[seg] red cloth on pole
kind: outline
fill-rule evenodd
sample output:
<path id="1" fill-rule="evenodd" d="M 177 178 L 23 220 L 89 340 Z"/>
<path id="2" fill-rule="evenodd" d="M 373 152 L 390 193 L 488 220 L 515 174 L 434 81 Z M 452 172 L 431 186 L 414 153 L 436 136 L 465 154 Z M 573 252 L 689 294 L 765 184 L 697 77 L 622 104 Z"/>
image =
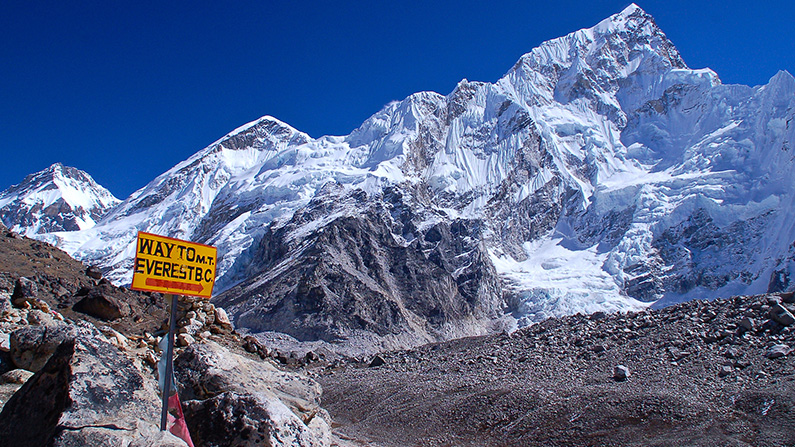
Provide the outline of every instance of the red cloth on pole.
<path id="1" fill-rule="evenodd" d="M 186 423 L 181 407 L 180 401 L 177 394 L 175 393 L 168 398 L 168 420 L 169 430 L 171 433 L 185 441 L 189 447 L 194 447 Z M 173 416 L 172 413 L 176 414 L 177 418 Z"/>

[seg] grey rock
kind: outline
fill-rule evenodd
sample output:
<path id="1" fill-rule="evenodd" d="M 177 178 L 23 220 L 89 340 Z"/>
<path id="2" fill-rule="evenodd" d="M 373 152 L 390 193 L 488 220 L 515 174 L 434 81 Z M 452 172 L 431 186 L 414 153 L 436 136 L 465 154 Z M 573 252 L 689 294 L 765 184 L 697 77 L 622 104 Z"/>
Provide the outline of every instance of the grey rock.
<path id="1" fill-rule="evenodd" d="M 591 348 L 592 352 L 596 353 L 597 354 L 604 353 L 607 349 L 604 345 L 600 344 L 596 344 L 598 345 L 595 345 Z"/>
<path id="2" fill-rule="evenodd" d="M 380 355 L 375 355 L 369 364 L 368 367 L 375 367 L 382 366 L 387 363 L 386 362 Z"/>
<path id="3" fill-rule="evenodd" d="M 722 366 L 721 366 L 718 372 L 718 376 L 721 377 L 725 377 L 729 375 L 733 372 L 733 370 L 732 366 L 724 365 Z"/>
<path id="4" fill-rule="evenodd" d="M 316 447 L 328 445 L 329 436 L 319 436 L 278 399 L 271 395 L 256 392 L 245 394 L 226 392 L 202 401 L 195 400 L 186 402 L 185 407 L 186 418 L 191 435 L 196 445 L 220 447 L 277 446 Z"/>
<path id="5" fill-rule="evenodd" d="M 776 344 L 768 349 L 766 353 L 766 357 L 770 359 L 774 359 L 787 356 L 791 351 L 790 347 L 785 344 Z"/>
<path id="6" fill-rule="evenodd" d="M 59 324 L 51 326 L 27 326 L 13 332 L 10 337 L 10 357 L 16 367 L 35 372 L 40 370 L 48 361 L 50 357 L 64 341 L 73 339 L 79 335 L 91 335 L 97 333 L 87 325 L 82 326 L 63 324 Z"/>
<path id="7" fill-rule="evenodd" d="M 753 331 L 755 327 L 755 323 L 754 320 L 749 317 L 743 317 L 738 323 L 738 327 L 739 327 L 746 331 Z"/>
<path id="8" fill-rule="evenodd" d="M 5 373 L 0 376 L 0 383 L 5 384 L 24 384 L 28 379 L 35 374 L 31 372 L 23 369 L 15 369 Z"/>
<path id="9" fill-rule="evenodd" d="M 215 323 L 222 325 L 228 326 L 232 326 L 232 323 L 227 313 L 224 309 L 219 307 L 214 308 L 215 319 Z"/>
<path id="10" fill-rule="evenodd" d="M 37 283 L 33 280 L 25 277 L 21 277 L 17 279 L 11 298 L 13 305 L 17 307 L 23 306 L 26 301 L 34 300 L 38 295 L 39 292 Z"/>
<path id="11" fill-rule="evenodd" d="M 10 348 L 10 334 L 4 332 L 0 332 L 0 352 L 9 352 Z"/>
<path id="12" fill-rule="evenodd" d="M 90 266 L 86 268 L 85 274 L 90 278 L 98 280 L 102 279 L 103 274 L 102 273 L 101 269 L 95 266 Z"/>
<path id="13" fill-rule="evenodd" d="M 500 281 L 483 242 L 483 225 L 481 221 L 464 219 L 440 223 L 420 231 L 413 221 L 421 219 L 422 204 L 407 204 L 414 196 L 396 189 L 386 190 L 379 201 L 361 191 L 347 192 L 329 187 L 282 226 L 268 228 L 259 243 L 251 248 L 251 260 L 243 268 L 247 277 L 237 285 L 216 297 L 214 302 L 229 311 L 238 327 L 286 333 L 302 341 L 319 340 L 342 342 L 363 332 L 381 337 L 391 336 L 405 345 L 413 345 L 481 332 L 484 326 L 503 313 L 505 306 Z M 315 230 L 294 238 L 298 229 L 334 214 L 341 215 Z M 360 210 L 354 214 L 346 210 Z"/>
<path id="14" fill-rule="evenodd" d="M 230 391 L 240 394 L 261 393 L 275 397 L 284 402 L 302 420 L 307 422 L 320 411 L 321 388 L 318 383 L 304 376 L 279 370 L 269 362 L 254 361 L 232 352 L 213 342 L 194 344 L 186 348 L 175 360 L 175 374 L 181 387 L 180 394 L 185 400 L 196 399 L 209 399 L 223 393 Z"/>
<path id="15" fill-rule="evenodd" d="M 35 309 L 28 312 L 27 318 L 28 324 L 35 325 L 52 326 L 60 323 L 55 319 L 51 313 L 42 311 L 37 309 Z"/>
<path id="16" fill-rule="evenodd" d="M 738 349 L 733 347 L 729 347 L 731 348 L 727 348 L 724 352 L 724 356 L 727 358 L 731 359 L 735 359 L 738 357 L 739 353 Z"/>
<path id="17" fill-rule="evenodd" d="M 614 369 L 613 374 L 613 378 L 617 381 L 623 381 L 627 379 L 630 375 L 630 371 L 629 370 L 626 366 L 622 365 L 617 365 Z"/>
<path id="18" fill-rule="evenodd" d="M 157 395 L 153 381 L 144 378 L 134 365 L 114 347 L 94 335 L 82 335 L 62 341 L 47 363 L 10 398 L 0 414 L 0 444 L 6 447 L 39 446 L 67 447 L 89 445 L 125 445 L 142 447 L 159 445 L 184 446 L 183 442 L 168 434 L 159 433 L 160 400 Z"/>
<path id="19" fill-rule="evenodd" d="M 0 315 L 4 312 L 10 311 L 12 307 L 12 303 L 10 297 L 7 293 L 0 293 Z"/>
<path id="20" fill-rule="evenodd" d="M 769 313 L 769 317 L 774 321 L 784 326 L 789 326 L 795 323 L 795 317 L 789 310 L 784 307 L 779 303 L 776 303 L 771 306 Z"/>
<path id="21" fill-rule="evenodd" d="M 110 293 L 106 293 L 104 289 L 111 286 L 106 285 L 91 289 L 85 297 L 84 297 L 73 306 L 73 310 L 107 321 L 112 321 L 130 314 L 129 304 L 124 303 Z"/>
<path id="22" fill-rule="evenodd" d="M 182 347 L 191 345 L 195 343 L 195 341 L 194 337 L 187 333 L 182 333 L 184 334 L 179 334 L 177 337 L 178 346 Z"/>

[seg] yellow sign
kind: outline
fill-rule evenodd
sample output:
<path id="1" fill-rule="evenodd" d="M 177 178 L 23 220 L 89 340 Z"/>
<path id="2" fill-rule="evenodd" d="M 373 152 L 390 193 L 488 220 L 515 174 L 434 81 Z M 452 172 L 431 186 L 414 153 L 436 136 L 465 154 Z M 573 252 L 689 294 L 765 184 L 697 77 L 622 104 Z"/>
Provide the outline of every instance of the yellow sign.
<path id="1" fill-rule="evenodd" d="M 210 298 L 214 284 L 217 260 L 215 247 L 152 234 L 139 231 L 137 239 L 135 264 L 131 289 L 142 291 L 158 292 Z"/>

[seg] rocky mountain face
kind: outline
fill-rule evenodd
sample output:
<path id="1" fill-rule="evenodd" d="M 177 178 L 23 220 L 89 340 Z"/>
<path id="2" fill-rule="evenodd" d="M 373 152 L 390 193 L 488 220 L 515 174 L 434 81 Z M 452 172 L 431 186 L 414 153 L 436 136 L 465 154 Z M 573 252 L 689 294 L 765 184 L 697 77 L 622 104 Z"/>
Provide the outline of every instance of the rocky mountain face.
<path id="1" fill-rule="evenodd" d="M 407 205 L 406 195 L 398 188 L 385 189 L 382 197 L 372 198 L 362 191 L 349 195 L 341 185 L 329 185 L 304 208 L 296 212 L 289 221 L 270 227 L 258 244 L 245 255 L 246 270 L 240 273 L 246 280 L 216 297 L 216 302 L 237 316 L 237 324 L 253 331 L 275 331 L 289 334 L 300 340 L 348 341 L 369 332 L 380 337 L 379 349 L 418 344 L 491 330 L 504 311 L 499 279 L 489 260 L 482 236 L 482 220 L 440 219 L 434 225 L 418 226 L 428 219 L 417 215 L 424 207 Z"/>
<path id="2" fill-rule="evenodd" d="M 795 77 L 780 71 L 764 86 L 723 85 L 711 69 L 690 69 L 652 17 L 634 4 L 596 25 L 544 43 L 527 53 L 496 83 L 461 81 L 448 96 L 425 91 L 386 106 L 349 135 L 313 138 L 269 116 L 237 129 L 149 183 L 106 214 L 98 225 L 84 230 L 38 235 L 84 261 L 99 265 L 107 277 L 119 285 L 130 281 L 136 231 L 147 231 L 214 245 L 219 249 L 217 289 L 238 325 L 255 330 L 284 331 L 301 339 L 340 340 L 360 331 L 405 342 L 479 333 L 500 315 L 509 315 L 520 327 L 556 315 L 662 307 L 689 299 L 795 290 L 795 157 L 792 152 L 795 135 Z"/>
<path id="3" fill-rule="evenodd" d="M 92 227 L 108 210 L 121 202 L 107 190 L 95 182 L 89 174 L 77 169 L 57 163 L 44 170 L 26 177 L 20 184 L 12 186 L 0 194 L 0 215 L 4 224 L 12 230 L 25 235 L 32 236 L 38 234 L 65 231 L 78 231 Z"/>

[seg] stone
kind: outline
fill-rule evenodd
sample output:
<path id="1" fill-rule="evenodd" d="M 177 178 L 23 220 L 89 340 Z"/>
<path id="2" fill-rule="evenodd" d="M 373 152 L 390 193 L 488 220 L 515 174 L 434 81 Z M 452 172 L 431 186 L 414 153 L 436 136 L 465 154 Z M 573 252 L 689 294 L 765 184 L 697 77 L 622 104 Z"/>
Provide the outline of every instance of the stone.
<path id="1" fill-rule="evenodd" d="M 29 311 L 27 316 L 27 320 L 28 324 L 35 325 L 39 325 L 52 326 L 58 323 L 56 321 L 53 314 L 36 309 Z"/>
<path id="2" fill-rule="evenodd" d="M 193 400 L 185 403 L 186 420 L 192 437 L 196 445 L 202 445 L 220 447 L 278 446 L 311 447 L 328 445 L 328 436 L 325 440 L 317 434 L 278 399 L 271 395 L 260 393 L 239 394 L 230 391 L 202 401 Z M 310 423 L 321 418 L 315 415 Z"/>
<path id="3" fill-rule="evenodd" d="M 369 364 L 368 367 L 377 367 L 382 366 L 386 364 L 386 361 L 379 355 L 375 355 Z"/>
<path id="4" fill-rule="evenodd" d="M 11 297 L 7 292 L 3 292 L 1 293 L 0 294 L 0 314 L 11 311 L 12 307 Z"/>
<path id="5" fill-rule="evenodd" d="M 158 359 L 155 353 L 151 350 L 147 350 L 144 355 L 144 359 L 149 365 L 154 366 L 158 363 Z"/>
<path id="6" fill-rule="evenodd" d="M 129 306 L 122 303 L 116 298 L 103 292 L 100 288 L 95 288 L 88 292 L 89 293 L 72 307 L 74 311 L 86 314 L 105 321 L 112 321 L 127 315 L 129 315 Z"/>
<path id="7" fill-rule="evenodd" d="M 25 302 L 35 299 L 39 294 L 38 286 L 34 280 L 25 277 L 21 277 L 16 280 L 14 289 L 11 298 L 13 306 L 22 307 Z"/>
<path id="8" fill-rule="evenodd" d="M 61 343 L 46 364 L 34 375 L 8 400 L 0 414 L 0 443 L 5 447 L 39 446 L 72 447 L 91 445 L 121 445 L 133 447 L 155 446 L 184 447 L 185 443 L 169 433 L 159 432 L 160 403 L 153 380 L 144 377 L 127 357 L 94 333 L 89 335 L 78 335 Z"/>
<path id="9" fill-rule="evenodd" d="M 604 345 L 600 344 L 596 344 L 598 345 L 594 345 L 591 349 L 593 353 L 599 354 L 605 352 L 607 349 Z"/>
<path id="10" fill-rule="evenodd" d="M 190 335 L 194 335 L 201 331 L 204 326 L 202 322 L 193 318 L 191 318 L 184 322 L 186 323 L 181 327 L 179 332 Z"/>
<path id="11" fill-rule="evenodd" d="M 220 307 L 215 307 L 215 322 L 218 324 L 228 326 L 232 326 L 232 323 L 228 315 L 224 309 Z"/>
<path id="12" fill-rule="evenodd" d="M 766 356 L 769 359 L 774 359 L 787 356 L 791 351 L 790 347 L 785 344 L 777 344 L 768 349 Z"/>
<path id="13" fill-rule="evenodd" d="M 15 369 L 0 375 L 0 383 L 7 384 L 24 384 L 28 379 L 34 375 L 34 373 L 23 369 Z"/>
<path id="14" fill-rule="evenodd" d="M 4 332 L 0 332 L 0 352 L 6 352 L 6 353 L 10 351 L 10 334 Z"/>
<path id="15" fill-rule="evenodd" d="M 754 320 L 749 317 L 743 317 L 738 323 L 738 327 L 739 327 L 746 331 L 753 331 L 755 327 L 755 323 Z"/>
<path id="16" fill-rule="evenodd" d="M 72 339 L 81 334 L 90 335 L 98 332 L 87 323 L 83 325 L 75 325 L 59 324 L 52 326 L 27 326 L 13 332 L 10 337 L 10 354 L 12 361 L 16 367 L 35 372 L 39 371 L 47 362 L 51 356 L 64 341 Z"/>
<path id="17" fill-rule="evenodd" d="M 191 335 L 187 333 L 182 333 L 184 334 L 179 334 L 177 338 L 177 342 L 178 346 L 183 347 L 191 345 L 195 343 L 195 339 Z"/>
<path id="18" fill-rule="evenodd" d="M 86 269 L 85 273 L 87 276 L 93 279 L 98 280 L 102 279 L 103 275 L 101 269 L 95 266 L 90 266 Z"/>
<path id="19" fill-rule="evenodd" d="M 103 326 L 98 329 L 106 336 L 106 337 L 110 343 L 117 347 L 121 349 L 126 349 L 130 347 L 129 339 L 125 336 L 119 332 L 108 326 Z"/>
<path id="20" fill-rule="evenodd" d="M 795 316 L 787 309 L 780 304 L 776 302 L 771 308 L 768 315 L 774 321 L 784 326 L 789 326 L 795 323 Z"/>
<path id="21" fill-rule="evenodd" d="M 201 400 L 208 399 L 229 391 L 240 394 L 261 393 L 272 395 L 284 402 L 301 420 L 308 422 L 320 409 L 321 388 L 317 382 L 304 376 L 279 370 L 272 363 L 252 360 L 234 353 L 214 342 L 209 341 L 201 344 L 197 343 L 187 347 L 174 361 L 175 374 L 180 387 L 180 396 L 186 400 L 197 399 Z"/>
<path id="22" fill-rule="evenodd" d="M 613 378 L 617 381 L 623 381 L 627 379 L 630 375 L 630 371 L 629 370 L 626 366 L 622 365 L 617 365 L 614 369 L 613 374 Z"/>
<path id="23" fill-rule="evenodd" d="M 723 377 L 727 376 L 731 374 L 733 370 L 732 366 L 724 365 L 719 369 L 718 374 L 719 377 Z"/>

